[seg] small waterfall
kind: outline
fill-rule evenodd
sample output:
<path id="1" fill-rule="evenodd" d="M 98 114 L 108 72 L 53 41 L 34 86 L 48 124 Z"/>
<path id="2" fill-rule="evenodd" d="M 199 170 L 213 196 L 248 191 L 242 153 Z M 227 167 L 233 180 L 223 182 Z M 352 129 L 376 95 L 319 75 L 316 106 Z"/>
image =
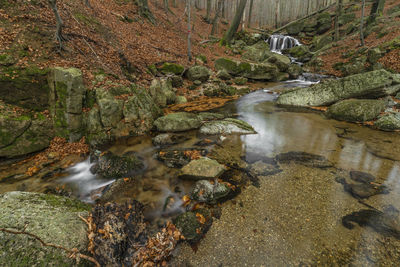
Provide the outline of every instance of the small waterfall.
<path id="1" fill-rule="evenodd" d="M 276 35 L 272 35 L 268 38 L 267 43 L 269 43 L 270 47 L 270 49 L 272 52 L 281 53 L 282 50 L 291 48 L 297 46 L 301 45 L 299 41 L 296 39 L 290 36 L 281 35 L 275 34 Z"/>

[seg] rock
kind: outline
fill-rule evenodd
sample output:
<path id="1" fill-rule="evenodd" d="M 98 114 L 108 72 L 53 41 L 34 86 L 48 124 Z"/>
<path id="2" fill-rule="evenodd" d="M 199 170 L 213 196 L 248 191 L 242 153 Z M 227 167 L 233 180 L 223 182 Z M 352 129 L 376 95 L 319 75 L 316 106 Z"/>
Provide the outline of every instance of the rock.
<path id="1" fill-rule="evenodd" d="M 208 210 L 204 209 L 197 209 L 195 212 L 189 211 L 182 214 L 173 220 L 174 225 L 179 229 L 187 242 L 191 243 L 195 243 L 199 241 L 209 228 L 212 223 L 212 219 L 211 214 Z M 201 224 L 199 220 L 203 218 L 205 221 Z"/>
<path id="2" fill-rule="evenodd" d="M 231 191 L 231 189 L 226 185 L 222 183 L 218 183 L 217 185 L 212 184 L 210 181 L 206 180 L 201 180 L 196 182 L 190 194 L 191 199 L 196 201 L 203 202 L 210 204 L 214 204 L 218 202 L 218 200 L 222 199 L 228 195 Z"/>
<path id="3" fill-rule="evenodd" d="M 56 244 L 66 248 L 76 248 L 82 253 L 87 254 L 88 241 L 87 236 L 87 225 L 77 216 L 87 217 L 90 206 L 73 199 L 58 196 L 35 193 L 23 192 L 10 192 L 0 195 L 0 228 L 6 228 L 19 231 L 22 229 L 41 238 L 44 242 Z M 75 260 L 71 258 L 63 250 L 49 247 L 43 247 L 40 242 L 26 235 L 19 235 L 0 232 L 0 266 L 78 266 Z M 81 259 L 81 265 L 90 265 L 83 259 Z"/>
<path id="4" fill-rule="evenodd" d="M 397 93 L 395 97 L 395 99 L 400 100 L 400 93 Z"/>
<path id="5" fill-rule="evenodd" d="M 356 183 L 358 184 L 347 183 L 345 179 L 343 178 L 337 178 L 336 181 L 344 185 L 344 190 L 349 193 L 354 197 L 358 199 L 362 198 L 368 198 L 375 195 L 380 194 L 387 194 L 390 192 L 389 191 L 386 186 L 377 184 L 375 182 L 374 184 L 368 183 Z"/>
<path id="6" fill-rule="evenodd" d="M 101 122 L 104 127 L 110 127 L 108 128 L 114 127 L 122 120 L 123 116 L 123 105 L 124 105 L 122 100 L 116 99 L 111 94 L 107 93 L 99 93 L 100 91 L 98 90 L 104 90 L 99 88 L 96 92 L 97 100 L 99 107 Z"/>
<path id="7" fill-rule="evenodd" d="M 247 123 L 241 120 L 231 118 L 227 118 L 223 120 L 209 122 L 204 124 L 200 129 L 200 133 L 203 134 L 213 135 L 228 134 L 254 134 L 256 133 L 253 127 Z"/>
<path id="8" fill-rule="evenodd" d="M 374 176 L 368 173 L 363 172 L 359 171 L 350 171 L 350 178 L 354 181 L 362 183 L 370 183 L 375 181 L 376 179 Z"/>
<path id="9" fill-rule="evenodd" d="M 381 112 L 385 110 L 385 105 L 384 101 L 380 100 L 366 100 L 351 99 L 347 100 L 343 100 L 329 107 L 327 114 L 330 117 L 338 120 L 342 120 L 352 122 L 363 122 L 372 120 L 378 117 Z"/>
<path id="10" fill-rule="evenodd" d="M 274 53 L 270 51 L 269 45 L 264 41 L 262 41 L 250 46 L 248 46 L 244 47 L 244 51 L 245 51 L 242 56 L 245 59 L 257 62 L 262 62 L 274 54 Z"/>
<path id="11" fill-rule="evenodd" d="M 186 74 L 187 77 L 190 81 L 194 81 L 198 80 L 202 82 L 206 82 L 209 78 L 211 74 L 211 72 L 207 67 L 201 66 L 194 66 L 189 68 Z"/>
<path id="12" fill-rule="evenodd" d="M 15 67 L 0 67 L 0 99 L 7 103 L 38 111 L 42 111 L 48 108 L 49 98 L 49 84 L 47 78 L 49 70 L 47 69 L 40 69 L 34 66 L 27 67 L 22 69 Z M 6 57 L 10 59 L 10 56 Z"/>
<path id="13" fill-rule="evenodd" d="M 197 114 L 198 118 L 202 121 L 203 121 L 220 120 L 225 118 L 225 115 L 217 113 L 206 112 L 202 112 Z"/>
<path id="14" fill-rule="evenodd" d="M 218 78 L 222 80 L 230 80 L 232 78 L 230 74 L 224 69 L 220 70 L 219 70 L 216 75 L 217 77 Z"/>
<path id="15" fill-rule="evenodd" d="M 367 59 L 369 63 L 373 64 L 377 63 L 379 59 L 383 56 L 381 50 L 378 48 L 372 48 L 368 50 L 368 54 Z"/>
<path id="16" fill-rule="evenodd" d="M 282 153 L 276 156 L 276 160 L 280 163 L 288 163 L 292 162 L 306 166 L 316 168 L 326 168 L 333 167 L 333 164 L 324 157 L 323 156 L 311 154 L 306 152 L 293 151 L 285 153 Z"/>
<path id="17" fill-rule="evenodd" d="M 156 158 L 164 163 L 167 167 L 174 168 L 180 168 L 184 166 L 189 163 L 192 159 L 191 155 L 207 156 L 207 150 L 202 149 L 190 148 L 172 148 L 170 149 L 165 149 L 161 150 L 157 153 Z"/>
<path id="18" fill-rule="evenodd" d="M 254 63 L 242 62 L 224 58 L 220 58 L 215 61 L 215 68 L 218 70 L 226 70 L 230 75 L 235 76 L 240 76 L 245 77 L 249 79 L 260 80 L 273 80 L 276 78 L 279 71 L 275 65 L 268 63 L 262 63 L 258 64 Z"/>
<path id="19" fill-rule="evenodd" d="M 234 83 L 237 85 L 245 85 L 247 83 L 248 79 L 243 77 L 238 77 L 234 79 Z"/>
<path id="20" fill-rule="evenodd" d="M 317 51 L 321 49 L 332 42 L 333 41 L 333 37 L 330 35 L 324 35 L 322 36 L 315 36 L 313 40 L 313 47 L 314 51 Z"/>
<path id="21" fill-rule="evenodd" d="M 351 60 L 350 62 L 343 64 L 340 70 L 341 70 L 344 76 L 347 76 L 361 73 L 366 71 L 366 69 L 365 65 L 367 60 L 365 56 L 364 56 Z"/>
<path id="22" fill-rule="evenodd" d="M 151 84 L 150 86 L 150 90 L 149 91 L 156 104 L 163 108 L 170 104 L 174 104 L 176 100 L 176 96 L 173 90 L 171 80 L 166 78 L 162 78 L 160 79 L 154 79 Z"/>
<path id="23" fill-rule="evenodd" d="M 49 100 L 50 110 L 53 120 L 53 125 L 57 136 L 58 135 L 67 138 L 72 142 L 78 141 L 82 136 L 82 129 L 83 125 L 82 121 L 82 117 L 83 97 L 84 99 L 86 89 L 83 83 L 82 72 L 75 68 L 66 68 L 56 67 L 51 69 L 48 77 L 50 89 Z"/>
<path id="24" fill-rule="evenodd" d="M 267 61 L 276 65 L 280 71 L 285 72 L 288 68 L 291 63 L 291 60 L 287 56 L 275 53 L 275 54 L 267 59 Z"/>
<path id="25" fill-rule="evenodd" d="M 188 130 L 200 128 L 201 124 L 201 122 L 199 118 L 194 114 L 185 112 L 180 112 L 176 113 L 172 113 L 164 116 L 157 119 L 154 123 L 158 131 L 163 132 L 177 132 L 186 131 Z"/>
<path id="26" fill-rule="evenodd" d="M 13 118 L 0 116 L 0 157 L 10 158 L 24 155 L 42 150 L 48 147 L 54 136 L 54 133 L 51 121 L 40 114 L 37 119 L 33 119 L 23 116 Z"/>
<path id="27" fill-rule="evenodd" d="M 296 64 L 292 64 L 288 67 L 287 72 L 289 74 L 289 78 L 293 79 L 297 79 L 303 72 L 302 67 L 300 65 Z"/>
<path id="28" fill-rule="evenodd" d="M 309 50 L 308 46 L 304 45 L 300 45 L 289 49 L 287 52 L 289 55 L 297 59 L 297 60 L 304 61 L 304 59 L 313 57 Z"/>
<path id="29" fill-rule="evenodd" d="M 322 34 L 326 32 L 330 29 L 332 25 L 331 16 L 329 12 L 324 12 L 320 14 L 319 13 L 317 20 L 318 23 L 317 28 L 317 32 L 318 34 Z"/>
<path id="30" fill-rule="evenodd" d="M 226 171 L 226 167 L 220 164 L 215 160 L 210 159 L 205 157 L 195 160 L 193 160 L 188 164 L 183 167 L 180 174 L 179 173 L 179 178 L 184 179 L 193 180 L 214 179 L 219 177 Z"/>
<path id="31" fill-rule="evenodd" d="M 264 176 L 273 175 L 282 171 L 276 163 L 275 164 L 271 163 L 266 163 L 262 161 L 257 161 L 251 165 L 249 169 L 251 173 L 257 176 Z"/>
<path id="32" fill-rule="evenodd" d="M 354 13 L 346 13 L 339 16 L 338 21 L 339 25 L 342 26 L 347 24 L 355 20 L 356 18 L 356 14 Z"/>
<path id="33" fill-rule="evenodd" d="M 286 28 L 287 33 L 290 35 L 297 35 L 301 32 L 303 31 L 304 27 L 304 21 L 300 21 L 293 23 L 289 24 Z"/>
<path id="34" fill-rule="evenodd" d="M 203 83 L 199 80 L 196 80 L 192 83 L 196 86 L 199 86 Z"/>
<path id="35" fill-rule="evenodd" d="M 362 97 L 371 97 L 376 98 L 387 95 L 386 87 L 390 87 L 395 81 L 394 75 L 384 70 L 379 70 L 370 72 L 354 75 L 337 80 L 327 80 L 318 84 L 305 88 L 299 88 L 282 93 L 278 98 L 277 103 L 283 105 L 306 106 L 322 106 L 331 104 L 343 99 Z"/>
<path id="36" fill-rule="evenodd" d="M 174 75 L 170 77 L 171 82 L 172 86 L 173 87 L 177 88 L 183 86 L 183 79 L 182 77 L 177 75 Z"/>
<path id="37" fill-rule="evenodd" d="M 107 179 L 116 179 L 131 176 L 140 172 L 144 169 L 144 165 L 142 161 L 137 157 L 135 153 L 131 152 L 126 153 L 121 156 L 119 156 L 110 152 L 106 152 L 101 154 L 97 159 L 95 164 L 91 168 L 91 173 L 99 175 Z"/>
<path id="38" fill-rule="evenodd" d="M 181 143 L 189 139 L 189 137 L 182 135 L 175 134 L 169 133 L 163 133 L 165 134 L 160 134 L 158 135 L 152 139 L 152 143 L 156 146 L 166 146 Z"/>
<path id="39" fill-rule="evenodd" d="M 400 128 L 400 114 L 398 113 L 390 113 L 382 116 L 376 121 L 374 125 L 375 125 L 378 129 L 386 131 L 392 131 L 399 130 Z"/>
<path id="40" fill-rule="evenodd" d="M 176 99 L 175 103 L 178 104 L 183 104 L 188 102 L 185 96 L 177 96 Z"/>
<path id="41" fill-rule="evenodd" d="M 163 74 L 169 74 L 182 75 L 184 71 L 184 66 L 177 64 L 173 63 L 169 63 L 167 62 L 163 64 L 159 69 Z"/>

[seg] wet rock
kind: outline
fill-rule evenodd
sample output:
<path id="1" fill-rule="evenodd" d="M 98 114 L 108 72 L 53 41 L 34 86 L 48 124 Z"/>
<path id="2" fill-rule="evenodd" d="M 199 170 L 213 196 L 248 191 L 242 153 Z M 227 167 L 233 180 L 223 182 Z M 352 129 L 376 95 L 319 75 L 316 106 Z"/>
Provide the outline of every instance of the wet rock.
<path id="1" fill-rule="evenodd" d="M 390 73 L 384 70 L 379 70 L 358 74 L 350 76 L 337 80 L 327 80 L 307 88 L 297 88 L 281 94 L 278 98 L 277 103 L 283 105 L 306 106 L 320 106 L 329 105 L 344 99 L 353 98 L 362 98 L 366 97 L 377 98 L 389 94 L 386 90 L 387 87 L 398 84 L 396 75 Z"/>
<path id="2" fill-rule="evenodd" d="M 171 80 L 166 78 L 161 78 L 163 79 L 154 79 L 151 83 L 149 91 L 156 104 L 163 108 L 170 104 L 174 104 L 176 100 L 176 96 L 173 90 Z"/>
<path id="3" fill-rule="evenodd" d="M 24 192 L 9 192 L 4 194 L 0 195 L 0 228 L 7 228 L 13 230 L 20 231 L 24 228 L 26 232 L 36 235 L 41 238 L 44 242 L 56 244 L 68 248 L 76 248 L 81 252 L 85 254 L 88 246 L 87 231 L 87 225 L 77 216 L 87 217 L 91 207 L 78 201 L 63 197 L 36 193 Z M 0 232 L 0 266 L 78 266 L 75 260 L 69 257 L 63 250 L 49 247 L 43 247 L 40 242 L 26 235 L 21 234 L 19 235 Z M 81 265 L 89 264 L 85 260 L 81 259 Z"/>
<path id="4" fill-rule="evenodd" d="M 222 183 L 212 184 L 210 181 L 206 180 L 201 180 L 196 182 L 190 194 L 191 199 L 201 202 L 205 202 L 209 204 L 214 204 L 218 202 L 218 200 L 222 199 L 228 195 L 231 191 L 231 189 L 226 185 Z"/>
<path id="5" fill-rule="evenodd" d="M 172 113 L 164 116 L 157 119 L 154 123 L 158 131 L 165 132 L 177 132 L 186 131 L 188 130 L 200 128 L 201 124 L 201 122 L 199 118 L 194 114 L 185 112 L 180 112 L 176 113 Z"/>
<path id="6" fill-rule="evenodd" d="M 232 78 L 230 74 L 225 70 L 223 69 L 224 70 L 219 70 L 216 75 L 217 77 L 218 78 L 222 80 L 230 80 Z"/>
<path id="7" fill-rule="evenodd" d="M 178 178 L 184 179 L 193 180 L 214 179 L 219 177 L 226 171 L 226 167 L 220 164 L 215 160 L 208 158 L 204 157 L 196 160 L 193 160 L 182 168 Z"/>
<path id="8" fill-rule="evenodd" d="M 287 72 L 289 74 L 289 78 L 293 79 L 297 79 L 303 72 L 303 70 L 301 66 L 297 64 L 292 64 L 288 67 Z"/>
<path id="9" fill-rule="evenodd" d="M 198 80 L 201 82 L 206 82 L 209 78 L 211 74 L 211 72 L 207 67 L 201 66 L 194 66 L 190 68 L 189 68 L 186 74 L 188 79 L 191 81 L 195 81 Z"/>
<path id="10" fill-rule="evenodd" d="M 178 229 L 180 230 L 186 241 L 190 243 L 194 243 L 198 242 L 207 231 L 211 225 L 213 220 L 211 214 L 208 210 L 204 209 L 199 209 L 194 212 L 189 211 L 182 214 L 173 220 L 173 222 Z"/>
<path id="11" fill-rule="evenodd" d="M 200 112 L 202 113 L 198 113 L 197 115 L 201 121 L 205 121 L 218 120 L 224 119 L 226 117 L 223 114 L 207 112 Z"/>
<path id="12" fill-rule="evenodd" d="M 158 160 L 162 161 L 167 167 L 174 168 L 180 168 L 184 166 L 189 163 L 192 159 L 192 155 L 196 153 L 199 156 L 206 156 L 207 154 L 207 150 L 202 149 L 188 148 L 181 148 L 177 149 L 176 148 L 172 149 L 164 149 L 159 151 L 156 156 Z"/>
<path id="13" fill-rule="evenodd" d="M 372 120 L 378 117 L 381 112 L 385 110 L 385 105 L 384 101 L 380 100 L 366 100 L 350 99 L 348 100 L 344 100 L 334 104 L 334 105 L 330 106 L 327 112 L 328 116 L 335 119 L 340 120 L 352 122 L 362 122 Z"/>
<path id="14" fill-rule="evenodd" d="M 343 178 L 337 178 L 336 181 L 344 185 L 344 190 L 349 193 L 354 197 L 359 199 L 368 198 L 375 195 L 380 194 L 386 194 L 390 193 L 386 186 L 374 183 L 356 183 L 358 184 L 347 183 L 345 179 Z"/>
<path id="15" fill-rule="evenodd" d="M 116 179 L 130 176 L 139 172 L 143 171 L 144 167 L 144 163 L 137 157 L 135 153 L 131 152 L 126 153 L 121 156 L 116 155 L 110 152 L 104 152 L 98 157 L 95 165 L 91 167 L 91 172 L 93 173 L 109 179 Z"/>
<path id="16" fill-rule="evenodd" d="M 153 138 L 152 141 L 155 146 L 166 146 L 181 143 L 189 139 L 189 137 L 182 135 L 175 134 L 169 133 L 163 133 L 165 134 L 160 134 Z"/>
<path id="17" fill-rule="evenodd" d="M 215 61 L 215 68 L 218 70 L 226 70 L 230 75 L 235 76 L 240 76 L 255 80 L 273 80 L 276 78 L 279 71 L 277 67 L 270 63 L 261 63 L 257 64 L 255 63 L 243 62 L 229 59 L 225 58 L 220 58 Z"/>
<path id="18" fill-rule="evenodd" d="M 273 55 L 267 59 L 268 62 L 273 64 L 277 66 L 279 70 L 279 71 L 283 72 L 287 71 L 288 68 L 291 63 L 291 60 L 287 56 L 279 54 L 274 53 L 274 55 Z"/>
<path id="19" fill-rule="evenodd" d="M 370 183 L 375 181 L 375 177 L 372 175 L 371 174 L 359 171 L 350 171 L 350 178 L 354 181 L 362 183 Z"/>
<path id="20" fill-rule="evenodd" d="M 266 163 L 260 160 L 250 165 L 249 170 L 253 175 L 258 176 L 264 176 L 273 175 L 282 171 L 277 164 L 274 164 Z"/>
<path id="21" fill-rule="evenodd" d="M 374 124 L 378 129 L 386 131 L 392 131 L 399 130 L 400 128 L 400 113 L 389 113 L 380 117 Z"/>
<path id="22" fill-rule="evenodd" d="M 310 167 L 319 168 L 326 168 L 333 167 L 333 164 L 323 156 L 312 154 L 305 152 L 291 151 L 293 152 L 282 153 L 276 156 L 276 160 L 280 163 L 291 163 L 291 162 L 303 165 Z"/>
<path id="23" fill-rule="evenodd" d="M 257 62 L 262 62 L 274 54 L 271 52 L 269 46 L 265 41 L 261 41 L 251 46 L 247 46 L 242 49 L 245 51 L 242 56 L 245 59 Z"/>
<path id="24" fill-rule="evenodd" d="M 209 135 L 230 134 L 254 134 L 256 133 L 253 127 L 247 123 L 241 120 L 230 118 L 229 118 L 219 121 L 214 121 L 206 123 L 200 128 L 200 133 Z"/>
<path id="25" fill-rule="evenodd" d="M 377 232 L 386 236 L 390 236 L 400 240 L 400 224 L 398 218 L 389 211 L 382 212 L 378 210 L 368 209 L 362 209 L 364 210 L 357 211 L 347 215 L 342 218 L 342 225 L 349 229 L 353 229 L 355 223 L 362 227 L 368 226 L 372 228 Z"/>

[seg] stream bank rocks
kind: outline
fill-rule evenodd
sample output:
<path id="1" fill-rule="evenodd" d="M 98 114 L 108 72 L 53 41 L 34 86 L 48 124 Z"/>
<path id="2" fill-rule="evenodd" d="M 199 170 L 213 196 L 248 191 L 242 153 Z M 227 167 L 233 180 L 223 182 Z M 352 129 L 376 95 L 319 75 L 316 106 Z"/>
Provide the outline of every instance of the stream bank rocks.
<path id="1" fill-rule="evenodd" d="M 199 132 L 202 134 L 212 135 L 227 134 L 255 134 L 256 132 L 252 126 L 245 122 L 241 120 L 231 118 L 227 118 L 223 120 L 221 120 L 208 122 L 206 123 L 201 127 Z"/>
<path id="2" fill-rule="evenodd" d="M 87 233 L 87 225 L 77 216 L 87 217 L 91 207 L 78 201 L 63 197 L 37 193 L 21 192 L 9 192 L 4 194 L 0 195 L 0 228 L 7 228 L 11 230 L 21 231 L 26 226 L 25 231 L 33 234 L 41 238 L 44 242 L 56 244 L 70 249 L 76 248 L 82 253 L 86 253 L 88 244 Z M 74 259 L 69 258 L 67 253 L 60 249 L 47 247 L 43 247 L 40 242 L 29 236 L 22 234 L 18 235 L 9 233 L 0 232 L 0 266 L 76 266 L 78 265 Z M 81 264 L 86 264 L 83 259 L 81 259 Z"/>
<path id="3" fill-rule="evenodd" d="M 215 160 L 206 157 L 202 157 L 202 158 L 190 161 L 189 163 L 182 168 L 178 178 L 192 180 L 199 180 L 214 179 L 219 177 L 227 170 L 225 166 L 220 164 Z"/>
<path id="4" fill-rule="evenodd" d="M 383 100 L 372 100 L 351 99 L 347 100 L 343 100 L 330 106 L 327 112 L 328 116 L 337 120 L 340 120 L 352 122 L 363 122 L 375 119 L 381 112 L 385 110 L 385 104 Z"/>
<path id="5" fill-rule="evenodd" d="M 203 202 L 210 204 L 215 204 L 220 200 L 226 197 L 230 194 L 231 190 L 227 185 L 223 183 L 213 184 L 209 181 L 207 180 L 201 180 L 196 182 L 190 194 L 190 198 L 196 201 Z"/>

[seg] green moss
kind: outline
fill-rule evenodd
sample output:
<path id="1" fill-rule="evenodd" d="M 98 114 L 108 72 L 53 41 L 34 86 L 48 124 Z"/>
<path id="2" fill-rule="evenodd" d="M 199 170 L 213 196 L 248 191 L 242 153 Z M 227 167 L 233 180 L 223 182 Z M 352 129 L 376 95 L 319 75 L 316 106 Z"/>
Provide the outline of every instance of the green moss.
<path id="1" fill-rule="evenodd" d="M 67 198 L 49 194 L 42 194 L 41 196 L 40 194 L 40 199 L 44 200 L 50 205 L 54 207 L 66 208 L 71 212 L 89 211 L 91 210 L 91 206 L 78 200 Z"/>
<path id="2" fill-rule="evenodd" d="M 173 74 L 180 75 L 184 72 L 184 66 L 178 64 L 172 63 L 167 63 L 169 62 L 165 63 L 158 69 L 164 74 L 173 73 Z"/>
<path id="3" fill-rule="evenodd" d="M 207 57 L 205 55 L 199 54 L 201 55 L 197 55 L 196 58 L 200 59 L 202 62 L 207 63 Z"/>

